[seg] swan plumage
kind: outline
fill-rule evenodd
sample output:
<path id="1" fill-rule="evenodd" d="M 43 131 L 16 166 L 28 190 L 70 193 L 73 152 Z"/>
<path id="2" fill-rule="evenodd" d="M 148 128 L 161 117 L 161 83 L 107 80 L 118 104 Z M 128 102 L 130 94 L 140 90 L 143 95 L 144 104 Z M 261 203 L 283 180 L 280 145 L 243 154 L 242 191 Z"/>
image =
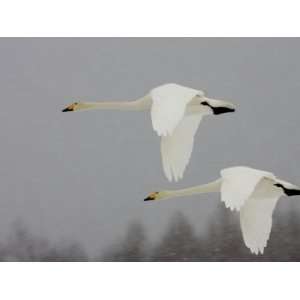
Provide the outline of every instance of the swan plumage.
<path id="1" fill-rule="evenodd" d="M 204 116 L 232 112 L 236 110 L 232 103 L 221 100 L 213 99 L 206 97 L 203 91 L 172 83 L 159 86 L 153 89 L 146 95 L 134 101 L 120 102 L 106 101 L 108 102 L 76 102 L 63 109 L 63 112 L 83 110 L 102 109 L 108 109 L 134 111 L 143 111 L 150 110 L 153 130 L 161 137 L 161 153 L 163 169 L 165 174 L 169 181 L 181 179 L 188 164 L 192 153 L 194 141 L 194 137 L 201 121 Z"/>
<path id="2" fill-rule="evenodd" d="M 243 166 L 238 166 L 225 169 L 220 172 L 221 178 L 207 184 L 179 190 L 169 190 L 152 193 L 145 199 L 146 201 L 163 199 L 213 192 L 221 192 L 221 201 L 225 203 L 225 206 L 233 210 L 239 211 L 240 215 L 240 224 L 243 238 L 245 245 L 249 248 L 251 252 L 256 254 L 263 253 L 269 238 L 272 226 L 272 218 L 273 212 L 280 197 L 284 195 L 289 196 L 300 195 L 300 188 L 286 181 L 279 179 L 272 173 Z"/>

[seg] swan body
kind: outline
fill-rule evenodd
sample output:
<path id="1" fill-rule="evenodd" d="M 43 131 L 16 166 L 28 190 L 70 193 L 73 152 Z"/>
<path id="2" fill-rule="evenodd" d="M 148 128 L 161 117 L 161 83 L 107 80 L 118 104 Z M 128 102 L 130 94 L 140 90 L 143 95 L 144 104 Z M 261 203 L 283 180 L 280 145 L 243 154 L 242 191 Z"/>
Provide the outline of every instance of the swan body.
<path id="1" fill-rule="evenodd" d="M 221 178 L 210 183 L 185 189 L 164 191 L 151 193 L 145 200 L 145 201 L 171 198 L 198 194 L 202 193 L 217 192 L 221 192 L 221 201 L 225 203 L 225 206 L 233 210 L 239 211 L 240 215 L 240 224 L 243 238 L 245 245 L 249 248 L 251 252 L 256 254 L 263 253 L 270 235 L 272 224 L 272 215 L 279 198 L 284 195 L 289 196 L 300 195 L 300 188 L 292 184 L 278 178 L 272 173 L 247 167 L 239 166 L 225 169 L 221 171 Z"/>
<path id="2" fill-rule="evenodd" d="M 154 88 L 146 95 L 134 101 L 120 102 L 115 102 L 111 101 L 105 102 L 76 102 L 63 109 L 63 112 L 100 109 L 105 110 L 140 111 L 150 111 L 153 129 L 161 138 L 161 153 L 163 168 L 165 174 L 169 181 L 175 180 L 176 181 L 182 178 L 191 156 L 196 132 L 203 117 L 209 115 L 217 115 L 235 111 L 233 104 L 222 100 L 207 98 L 203 91 L 194 89 L 176 84 L 170 83 Z"/>

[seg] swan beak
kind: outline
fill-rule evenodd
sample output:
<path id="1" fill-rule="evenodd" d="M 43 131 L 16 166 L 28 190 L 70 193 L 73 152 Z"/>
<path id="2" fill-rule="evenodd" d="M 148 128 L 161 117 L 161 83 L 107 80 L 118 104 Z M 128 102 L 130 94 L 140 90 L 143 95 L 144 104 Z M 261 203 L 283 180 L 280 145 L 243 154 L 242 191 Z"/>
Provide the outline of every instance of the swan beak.
<path id="1" fill-rule="evenodd" d="M 152 193 L 143 200 L 146 201 L 152 201 L 157 199 L 157 195 L 160 193 L 156 192 L 153 192 L 155 193 Z"/>
<path id="2" fill-rule="evenodd" d="M 64 109 L 63 108 L 62 112 L 67 112 L 74 111 L 76 106 L 77 106 L 78 102 L 77 104 L 76 102 L 68 106 Z"/>
<path id="3" fill-rule="evenodd" d="M 156 199 L 149 196 L 143 200 L 146 201 L 152 201 Z"/>

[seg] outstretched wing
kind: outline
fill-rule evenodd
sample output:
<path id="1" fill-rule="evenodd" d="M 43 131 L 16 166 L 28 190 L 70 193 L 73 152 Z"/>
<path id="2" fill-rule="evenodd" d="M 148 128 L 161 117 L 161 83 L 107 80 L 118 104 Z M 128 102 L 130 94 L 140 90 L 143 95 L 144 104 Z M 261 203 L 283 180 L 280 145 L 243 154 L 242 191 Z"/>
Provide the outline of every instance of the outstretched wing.
<path id="1" fill-rule="evenodd" d="M 267 244 L 270 234 L 272 225 L 272 215 L 277 202 L 283 193 L 280 189 L 274 189 L 273 182 L 268 179 L 264 178 L 258 183 L 254 193 L 245 202 L 243 206 L 240 211 L 240 221 L 243 238 L 246 245 L 250 249 L 252 253 L 259 254 L 260 252 L 262 255 Z"/>
<path id="2" fill-rule="evenodd" d="M 198 114 L 185 116 L 183 119 L 175 129 L 172 135 L 164 136 L 161 139 L 161 151 L 162 161 L 164 172 L 169 181 L 181 179 L 183 175 L 192 153 L 194 141 L 194 137 L 201 121 L 202 116 Z"/>
<path id="3" fill-rule="evenodd" d="M 239 211 L 245 202 L 251 195 L 262 178 L 267 177 L 265 178 L 275 179 L 275 176 L 271 173 L 246 167 L 240 166 L 242 167 L 234 167 L 225 169 L 221 171 L 222 180 L 221 193 L 221 200 L 226 204 L 224 205 L 232 210 L 236 209 Z"/>
<path id="4" fill-rule="evenodd" d="M 153 89 L 150 93 L 153 101 L 151 111 L 151 115 L 153 128 L 159 136 L 164 136 L 171 135 L 177 126 L 184 116 L 185 112 L 186 106 L 196 95 L 201 94 L 201 91 L 199 91 L 189 88 L 175 84 L 167 84 Z"/>

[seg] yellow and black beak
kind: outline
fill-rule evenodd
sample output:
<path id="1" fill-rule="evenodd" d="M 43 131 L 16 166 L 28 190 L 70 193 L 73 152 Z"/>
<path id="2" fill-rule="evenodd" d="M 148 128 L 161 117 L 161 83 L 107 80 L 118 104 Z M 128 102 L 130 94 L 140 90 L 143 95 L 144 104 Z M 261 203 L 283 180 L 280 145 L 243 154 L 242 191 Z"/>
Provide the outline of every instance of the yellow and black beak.
<path id="1" fill-rule="evenodd" d="M 158 192 L 153 192 L 155 193 L 152 193 L 143 200 L 145 201 L 151 201 L 155 200 L 158 194 Z"/>
<path id="2" fill-rule="evenodd" d="M 68 106 L 64 109 L 63 108 L 62 112 L 67 112 L 74 111 L 76 106 L 79 104 L 76 102 Z"/>

